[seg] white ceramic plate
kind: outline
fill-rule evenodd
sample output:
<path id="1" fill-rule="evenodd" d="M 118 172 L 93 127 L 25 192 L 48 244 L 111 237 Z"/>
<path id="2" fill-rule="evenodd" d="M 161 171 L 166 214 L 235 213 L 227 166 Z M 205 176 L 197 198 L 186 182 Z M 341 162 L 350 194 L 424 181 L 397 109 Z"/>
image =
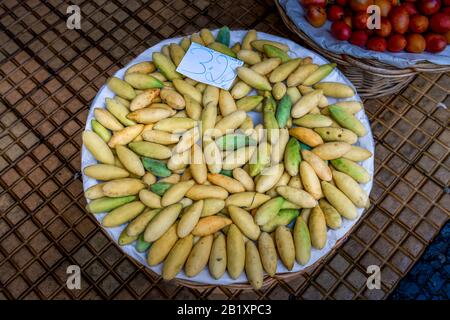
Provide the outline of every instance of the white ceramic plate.
<path id="1" fill-rule="evenodd" d="M 312 249 L 310 262 L 305 266 L 300 266 L 296 262 L 292 271 L 287 270 L 279 260 L 278 264 L 277 273 L 295 272 L 299 271 L 311 265 L 329 253 L 333 248 L 338 240 L 344 236 L 361 217 L 364 209 L 358 209 L 359 215 L 358 219 L 351 221 L 343 219 L 342 226 L 339 230 L 333 230 L 329 229 L 327 233 L 328 238 L 327 244 L 322 250 Z M 288 45 L 290 49 L 289 54 L 292 57 L 303 57 L 308 56 L 312 58 L 314 63 L 321 64 L 329 63 L 326 59 L 315 53 L 302 47 L 290 40 L 269 34 L 258 32 L 258 39 L 263 39 L 272 40 L 284 43 Z M 226 272 L 223 277 L 217 280 L 211 277 L 206 267 L 201 273 L 194 277 L 188 278 L 182 271 L 178 274 L 177 278 L 193 281 L 206 284 L 223 285 L 247 282 L 246 273 L 242 273 L 238 279 L 231 279 Z M 133 60 L 125 67 L 116 72 L 115 77 L 123 78 L 126 69 L 132 65 L 144 61 L 150 61 L 153 52 L 160 51 L 163 46 L 172 43 L 179 43 L 182 38 L 172 38 L 163 41 L 156 45 L 146 50 Z M 91 121 L 94 117 L 93 112 L 94 108 L 105 108 L 105 98 L 114 96 L 113 92 L 103 85 L 93 101 L 90 107 L 85 130 L 91 130 Z M 368 129 L 368 134 L 364 137 L 358 140 L 357 145 L 367 149 L 374 153 L 374 143 L 368 119 L 363 109 L 356 116 L 364 125 Z M 134 244 L 120 246 L 124 252 L 155 272 L 161 275 L 162 264 L 152 267 L 147 264 L 146 259 L 146 253 L 140 253 L 135 250 Z M 352 86 L 351 82 L 339 71 L 335 70 L 323 80 L 328 81 L 341 82 Z M 82 170 L 87 166 L 98 163 L 83 145 L 81 166 Z M 114 228 L 105 228 L 105 230 L 116 243 L 120 234 L 125 225 Z M 247 31 L 231 31 L 231 44 L 237 42 L 241 42 Z M 373 176 L 374 167 L 374 156 L 360 164 Z M 83 188 L 84 190 L 98 183 L 98 181 L 88 177 L 83 174 Z M 259 113 L 251 112 L 250 114 L 256 124 L 261 122 L 261 117 Z M 363 185 L 363 189 L 369 194 L 372 187 L 372 180 L 368 183 Z M 95 216 L 100 224 L 105 214 L 96 214 Z M 343 100 L 356 100 L 361 101 L 358 95 L 349 99 L 340 99 Z M 338 100 L 328 98 L 330 103 L 336 102 Z M 212 34 L 217 35 L 217 29 Z"/>

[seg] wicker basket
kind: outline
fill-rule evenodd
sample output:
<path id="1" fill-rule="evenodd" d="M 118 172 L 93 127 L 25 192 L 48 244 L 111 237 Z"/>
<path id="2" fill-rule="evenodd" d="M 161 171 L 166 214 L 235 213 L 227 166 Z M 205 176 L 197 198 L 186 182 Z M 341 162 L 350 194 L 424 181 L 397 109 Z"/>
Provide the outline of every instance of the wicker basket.
<path id="1" fill-rule="evenodd" d="M 399 92 L 403 88 L 409 84 L 417 73 L 423 72 L 438 73 L 446 72 L 450 71 L 450 66 L 440 65 L 427 62 L 417 64 L 412 67 L 401 69 L 378 61 L 373 59 L 367 59 L 355 58 L 345 54 L 339 55 L 325 50 L 318 45 L 306 34 L 302 30 L 298 29 L 283 9 L 278 0 L 274 0 L 282 19 L 287 27 L 301 38 L 308 45 L 313 49 L 331 61 L 337 63 L 340 69 L 355 86 L 360 96 L 366 98 L 376 98 Z"/>

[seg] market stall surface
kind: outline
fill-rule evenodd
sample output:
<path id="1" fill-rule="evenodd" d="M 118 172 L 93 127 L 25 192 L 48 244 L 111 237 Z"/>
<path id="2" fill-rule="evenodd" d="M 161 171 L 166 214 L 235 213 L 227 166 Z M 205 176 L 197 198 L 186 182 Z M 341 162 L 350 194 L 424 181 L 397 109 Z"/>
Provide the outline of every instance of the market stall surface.
<path id="1" fill-rule="evenodd" d="M 0 299 L 34 298 L 39 299 L 164 299 L 168 298 L 233 299 L 309 299 L 314 298 L 353 299 L 358 298 L 385 299 L 413 266 L 449 218 L 450 197 L 447 189 L 450 179 L 448 112 L 450 79 L 449 74 L 420 75 L 404 90 L 396 95 L 364 102 L 376 142 L 376 168 L 371 200 L 373 204 L 348 240 L 320 266 L 308 273 L 285 281 L 281 280 L 259 291 L 217 287 L 195 289 L 179 286 L 175 281 L 167 282 L 125 256 L 97 225 L 94 218 L 85 212 L 80 169 L 81 136 L 89 105 L 98 90 L 108 77 L 142 51 L 165 38 L 192 33 L 204 27 L 213 29 L 226 24 L 233 29 L 255 29 L 300 41 L 284 27 L 271 1 L 194 1 L 76 1 L 81 11 L 81 30 L 67 28 L 67 3 L 63 1 L 8 1 L 0 2 L 0 24 L 2 28 L 0 52 Z M 82 277 L 81 290 L 70 290 L 66 287 L 67 269 L 71 265 L 80 265 Z M 366 286 L 368 265 L 378 265 L 381 269 L 381 289 L 369 290 Z"/>

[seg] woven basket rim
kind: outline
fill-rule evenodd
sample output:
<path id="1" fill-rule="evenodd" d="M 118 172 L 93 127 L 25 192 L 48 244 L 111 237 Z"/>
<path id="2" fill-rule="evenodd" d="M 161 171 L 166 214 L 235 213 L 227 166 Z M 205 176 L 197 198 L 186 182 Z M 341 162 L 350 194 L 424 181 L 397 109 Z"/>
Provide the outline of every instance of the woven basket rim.
<path id="1" fill-rule="evenodd" d="M 278 0 L 274 1 L 283 21 L 290 30 L 296 34 L 310 46 L 321 54 L 334 60 L 338 61 L 342 64 L 355 66 L 365 71 L 379 76 L 394 77 L 409 77 L 420 72 L 425 72 L 438 73 L 450 71 L 450 65 L 441 65 L 426 61 L 418 63 L 411 67 L 401 68 L 373 59 L 365 58 L 358 58 L 348 54 L 338 54 L 327 51 L 321 47 L 305 33 L 295 25 L 291 19 L 286 13 L 280 4 Z"/>

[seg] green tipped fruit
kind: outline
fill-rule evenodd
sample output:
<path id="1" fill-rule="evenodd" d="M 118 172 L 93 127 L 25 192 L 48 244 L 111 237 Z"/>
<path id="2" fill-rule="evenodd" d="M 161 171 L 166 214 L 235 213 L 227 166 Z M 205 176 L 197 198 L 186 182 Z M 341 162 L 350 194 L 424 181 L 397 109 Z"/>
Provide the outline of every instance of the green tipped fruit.
<path id="1" fill-rule="evenodd" d="M 114 99 L 108 98 L 105 99 L 106 105 L 106 109 L 118 119 L 123 125 L 128 126 L 136 125 L 136 122 L 127 118 L 127 116 L 129 112 L 128 108 Z"/>
<path id="2" fill-rule="evenodd" d="M 321 82 L 314 85 L 315 90 L 316 89 L 320 89 L 322 90 L 324 95 L 329 97 L 340 98 L 349 98 L 355 95 L 355 92 L 352 87 L 342 83 L 332 82 Z"/>
<path id="3" fill-rule="evenodd" d="M 155 66 L 152 62 L 146 61 L 138 63 L 134 65 L 133 65 L 127 69 L 126 74 L 131 73 L 141 73 L 146 74 L 154 72 L 156 70 Z"/>
<path id="4" fill-rule="evenodd" d="M 234 177 L 233 176 L 232 170 L 226 170 L 224 169 L 220 171 L 220 174 L 230 177 Z"/>
<path id="5" fill-rule="evenodd" d="M 234 58 L 236 58 L 236 54 L 230 48 L 223 44 L 218 42 L 214 42 L 207 46 L 209 47 L 209 48 L 224 54 L 230 56 Z"/>
<path id="6" fill-rule="evenodd" d="M 312 86 L 326 77 L 333 71 L 336 66 L 336 64 L 335 63 L 331 63 L 329 64 L 321 65 L 318 69 L 311 74 L 304 80 L 302 84 L 306 86 Z"/>
<path id="7" fill-rule="evenodd" d="M 243 110 L 247 112 L 251 111 L 255 108 L 261 103 L 264 98 L 263 96 L 259 96 L 255 95 L 256 96 L 247 96 L 236 101 L 236 105 L 238 109 L 239 110 Z"/>
<path id="8" fill-rule="evenodd" d="M 82 139 L 83 143 L 86 148 L 95 158 L 95 159 L 101 163 L 113 165 L 115 161 L 114 156 L 111 150 L 104 140 L 98 135 L 92 131 L 84 131 L 82 134 Z"/>
<path id="9" fill-rule="evenodd" d="M 103 217 L 102 224 L 105 227 L 116 227 L 130 221 L 138 216 L 145 209 L 145 205 L 139 201 L 135 201 L 126 204 L 111 211 Z"/>
<path id="10" fill-rule="evenodd" d="M 177 79 L 181 79 L 182 75 L 177 72 L 175 64 L 167 57 L 163 54 L 158 52 L 154 52 L 152 56 L 153 60 L 153 61 L 156 66 L 165 77 L 169 80 Z"/>
<path id="11" fill-rule="evenodd" d="M 284 202 L 284 198 L 282 197 L 276 197 L 266 202 L 257 209 L 255 216 L 255 221 L 259 226 L 263 225 L 267 223 L 277 215 L 280 210 L 282 205 Z"/>
<path id="12" fill-rule="evenodd" d="M 167 177 L 171 175 L 172 173 L 167 167 L 167 166 L 164 162 L 157 160 L 149 158 L 144 157 L 143 159 L 142 157 L 143 164 L 145 169 L 150 172 L 156 176 L 161 177 Z"/>
<path id="13" fill-rule="evenodd" d="M 257 145 L 257 141 L 255 141 L 252 137 L 242 134 L 228 134 L 230 135 L 225 135 L 217 139 L 216 142 L 220 150 L 234 150 L 247 146 L 253 146 Z"/>
<path id="14" fill-rule="evenodd" d="M 105 197 L 93 200 L 86 207 L 89 212 L 93 213 L 97 213 L 108 212 L 116 208 L 133 201 L 138 197 L 135 196 L 124 196 L 126 197 L 121 197 L 113 198 Z"/>
<path id="15" fill-rule="evenodd" d="M 352 131 L 360 137 L 367 135 L 367 130 L 361 122 L 353 115 L 343 110 L 342 108 L 332 105 L 328 107 L 328 108 L 332 117 L 337 123 L 343 127 Z"/>
<path id="16" fill-rule="evenodd" d="M 163 196 L 166 191 L 173 185 L 172 183 L 164 182 L 158 182 L 156 183 L 151 185 L 150 188 L 151 191 L 160 196 Z"/>
<path id="17" fill-rule="evenodd" d="M 351 146 L 351 147 L 350 151 L 346 153 L 343 157 L 343 158 L 357 162 L 363 161 L 369 159 L 372 155 L 372 154 L 369 150 L 356 146 Z"/>
<path id="18" fill-rule="evenodd" d="M 345 173 L 360 183 L 368 183 L 371 179 L 370 175 L 365 168 L 350 160 L 343 158 L 339 158 L 337 159 L 331 160 L 331 164 L 339 171 Z"/>
<path id="19" fill-rule="evenodd" d="M 291 59 L 287 53 L 279 48 L 275 46 L 268 44 L 264 44 L 263 47 L 265 53 L 268 57 L 273 58 L 280 58 L 282 63 L 284 63 L 290 60 L 292 60 Z"/>
<path id="20" fill-rule="evenodd" d="M 276 117 L 278 124 L 280 128 L 285 128 L 291 113 L 292 103 L 291 99 L 289 95 L 285 94 L 278 104 L 276 112 Z"/>
<path id="21" fill-rule="evenodd" d="M 273 136 L 274 133 L 273 130 L 274 129 L 278 131 L 279 128 L 277 120 L 275 116 L 275 109 L 276 105 L 275 101 L 271 96 L 267 96 L 264 103 L 263 108 L 263 123 L 264 127 L 267 131 L 267 135 L 268 139 L 271 143 L 274 143 Z"/>
<path id="22" fill-rule="evenodd" d="M 134 99 L 136 95 L 136 94 L 132 86 L 126 82 L 116 77 L 112 77 L 108 79 L 107 84 L 108 88 L 112 91 L 117 95 L 125 99 L 130 100 Z"/>
<path id="23" fill-rule="evenodd" d="M 280 82 L 286 80 L 291 73 L 299 66 L 303 59 L 299 58 L 294 59 L 290 60 L 287 62 L 282 64 L 272 71 L 270 75 L 269 80 L 270 82 L 275 83 Z"/>
<path id="24" fill-rule="evenodd" d="M 295 247 L 295 254 L 297 262 L 302 265 L 306 265 L 310 259 L 311 251 L 311 240 L 308 227 L 303 218 L 298 217 L 295 224 L 293 231 L 293 235 Z"/>
<path id="25" fill-rule="evenodd" d="M 339 213 L 328 201 L 324 199 L 320 199 L 319 201 L 319 205 L 323 212 L 324 213 L 327 226 L 332 229 L 337 229 L 341 227 L 342 221 L 341 215 Z"/>
<path id="26" fill-rule="evenodd" d="M 103 141 L 107 142 L 110 140 L 111 136 L 111 134 L 109 130 L 107 129 L 101 124 L 96 120 L 92 120 L 91 123 L 92 130 L 101 137 Z"/>
<path id="27" fill-rule="evenodd" d="M 150 242 L 146 242 L 144 239 L 144 234 L 141 234 L 138 238 L 135 244 L 135 247 L 137 251 L 141 253 L 146 251 L 150 248 L 151 244 Z"/>
<path id="28" fill-rule="evenodd" d="M 299 142 L 301 150 L 311 150 L 313 149 L 309 146 L 301 142 Z"/>
<path id="29" fill-rule="evenodd" d="M 356 143 L 358 138 L 356 134 L 350 130 L 341 128 L 329 127 L 325 127 L 323 128 L 315 128 L 314 131 L 318 133 L 325 142 L 333 142 L 331 141 L 346 142 L 352 144 Z"/>
<path id="30" fill-rule="evenodd" d="M 265 232 L 271 232 L 275 230 L 279 225 L 285 226 L 287 225 L 299 215 L 299 210 L 295 209 L 283 209 L 278 212 L 277 215 L 268 222 L 262 226 L 261 225 L 261 230 Z"/>
<path id="31" fill-rule="evenodd" d="M 288 142 L 286 146 L 284 156 L 284 160 L 285 168 L 289 175 L 291 176 L 295 176 L 298 174 L 299 170 L 299 165 L 301 161 L 300 149 L 300 145 L 298 141 L 293 137 L 291 137 Z"/>
<path id="32" fill-rule="evenodd" d="M 128 144 L 129 148 L 139 155 L 160 160 L 170 158 L 172 154 L 171 150 L 166 146 L 159 144 L 146 141 L 135 141 L 137 142 L 132 142 Z"/>
<path id="33" fill-rule="evenodd" d="M 162 88 L 165 86 L 162 82 L 155 78 L 147 74 L 135 73 L 125 74 L 124 80 L 136 89 L 142 90 L 149 89 L 158 88 Z"/>
<path id="34" fill-rule="evenodd" d="M 266 77 L 263 76 L 251 69 L 246 67 L 240 67 L 238 68 L 237 69 L 237 73 L 240 79 L 250 86 L 258 90 L 272 91 L 272 87 Z"/>
<path id="35" fill-rule="evenodd" d="M 293 120 L 293 123 L 299 126 L 309 128 L 317 128 L 328 127 L 332 125 L 332 121 L 329 117 L 319 114 L 308 114 Z"/>
<path id="36" fill-rule="evenodd" d="M 267 40 L 255 40 L 251 41 L 251 46 L 257 50 L 257 51 L 264 52 L 264 45 L 266 45 L 268 44 L 276 47 L 286 52 L 289 51 L 289 47 L 286 45 L 279 42 Z"/>

